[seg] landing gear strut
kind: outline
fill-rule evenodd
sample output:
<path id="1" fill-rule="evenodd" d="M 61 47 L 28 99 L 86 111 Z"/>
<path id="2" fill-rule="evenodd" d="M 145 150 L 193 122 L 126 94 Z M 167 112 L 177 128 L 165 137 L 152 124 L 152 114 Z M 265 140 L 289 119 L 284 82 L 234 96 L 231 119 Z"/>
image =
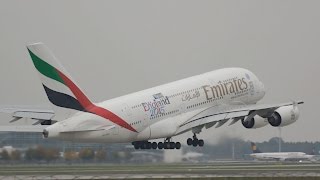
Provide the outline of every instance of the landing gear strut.
<path id="1" fill-rule="evenodd" d="M 132 146 L 133 145 L 135 149 L 180 149 L 181 147 L 181 143 L 179 142 L 171 142 L 170 139 L 172 138 L 167 138 L 163 141 L 165 142 L 161 142 L 155 143 L 157 142 L 142 141 L 138 141 L 132 142 Z"/>
<path id="2" fill-rule="evenodd" d="M 200 147 L 204 146 L 204 141 L 201 139 L 199 139 L 197 138 L 195 133 L 194 132 L 193 138 L 189 138 L 187 139 L 187 143 L 190 147 L 191 145 L 195 147 L 197 146 L 201 146 Z"/>

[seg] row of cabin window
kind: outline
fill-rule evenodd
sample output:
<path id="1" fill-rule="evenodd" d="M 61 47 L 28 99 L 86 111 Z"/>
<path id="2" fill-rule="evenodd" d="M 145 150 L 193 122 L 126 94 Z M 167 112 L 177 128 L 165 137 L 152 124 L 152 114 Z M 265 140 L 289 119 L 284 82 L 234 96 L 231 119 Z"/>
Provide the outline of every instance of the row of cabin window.
<path id="1" fill-rule="evenodd" d="M 142 104 L 138 104 L 138 105 L 133 106 L 132 109 L 137 108 L 141 106 L 142 106 Z"/>
<path id="2" fill-rule="evenodd" d="M 218 98 L 209 100 L 196 104 L 189 106 L 187 106 L 187 109 L 195 107 L 201 105 L 211 102 L 218 99 L 222 99 L 222 97 L 220 97 Z"/>
<path id="3" fill-rule="evenodd" d="M 130 123 L 130 125 L 134 125 L 142 122 L 140 121 L 135 121 L 137 122 Z"/>
<path id="4" fill-rule="evenodd" d="M 187 93 L 197 90 L 200 90 L 202 88 L 197 88 L 195 89 L 194 89 L 182 92 L 172 95 L 169 96 L 169 98 L 173 97 Z M 143 104 L 140 104 L 133 106 L 132 109 L 135 108 L 139 107 Z"/>
<path id="5" fill-rule="evenodd" d="M 190 90 L 189 90 L 182 92 L 169 96 L 169 97 L 173 97 L 187 93 L 197 90 L 200 90 L 202 88 L 198 88 Z"/>

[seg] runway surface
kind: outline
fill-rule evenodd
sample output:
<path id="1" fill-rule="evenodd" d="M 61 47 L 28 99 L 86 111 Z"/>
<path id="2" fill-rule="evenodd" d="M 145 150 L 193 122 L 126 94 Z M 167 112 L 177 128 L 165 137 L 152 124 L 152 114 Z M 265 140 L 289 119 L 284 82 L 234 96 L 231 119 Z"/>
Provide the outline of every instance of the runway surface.
<path id="1" fill-rule="evenodd" d="M 290 177 L 290 179 L 320 179 L 320 163 L 291 163 L 287 164 L 277 163 L 235 162 L 213 162 L 215 163 L 195 164 L 157 164 L 139 165 L 135 164 L 127 165 L 117 165 L 113 164 L 103 165 L 90 164 L 76 165 L 0 165 L 0 180 L 3 179 L 147 179 L 167 179 L 192 179 L 222 177 L 230 177 L 234 179 L 241 179 L 244 177 L 249 177 L 254 180 L 257 177 L 269 179 L 271 178 L 279 177 L 280 179 Z"/>

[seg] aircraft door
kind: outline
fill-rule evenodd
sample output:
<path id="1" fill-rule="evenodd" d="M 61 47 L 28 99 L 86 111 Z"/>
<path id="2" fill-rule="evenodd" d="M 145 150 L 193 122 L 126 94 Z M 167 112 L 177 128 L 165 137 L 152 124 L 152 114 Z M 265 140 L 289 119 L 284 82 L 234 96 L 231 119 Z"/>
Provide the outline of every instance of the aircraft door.
<path id="1" fill-rule="evenodd" d="M 181 114 L 182 114 L 186 112 L 186 105 L 187 104 L 183 103 L 180 105 L 179 112 Z"/>
<path id="2" fill-rule="evenodd" d="M 123 117 L 124 117 L 123 119 L 128 123 L 130 123 L 132 119 L 133 114 L 132 113 L 131 108 L 128 106 L 129 105 L 124 103 L 122 106 L 122 109 L 121 109 Z M 118 134 L 119 132 L 119 128 L 120 127 L 116 126 L 117 129 L 113 130 L 115 131 L 114 134 Z"/>
<path id="3" fill-rule="evenodd" d="M 148 115 L 147 113 L 146 113 L 142 121 L 142 128 L 147 128 L 145 127 L 149 126 L 148 118 L 149 120 Z"/>
<path id="4" fill-rule="evenodd" d="M 130 118 L 132 116 L 132 112 L 130 108 L 127 104 L 123 104 L 122 112 L 125 116 L 126 117 Z"/>

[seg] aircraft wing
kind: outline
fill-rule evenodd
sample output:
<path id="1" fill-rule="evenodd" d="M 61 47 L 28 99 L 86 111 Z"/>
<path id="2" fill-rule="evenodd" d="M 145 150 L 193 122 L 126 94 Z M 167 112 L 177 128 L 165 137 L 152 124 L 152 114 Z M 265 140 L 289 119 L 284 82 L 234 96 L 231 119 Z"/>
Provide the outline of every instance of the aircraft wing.
<path id="1" fill-rule="evenodd" d="M 204 111 L 199 112 L 180 125 L 176 133 L 177 134 L 181 134 L 190 130 L 191 130 L 195 133 L 201 132 L 201 130 L 204 126 L 207 129 L 214 126 L 218 128 L 225 124 L 229 121 L 230 122 L 229 126 L 234 124 L 241 119 L 249 115 L 250 112 L 255 111 L 259 115 L 263 117 L 270 115 L 278 108 L 284 106 L 288 106 L 298 104 L 303 104 L 302 100 L 297 102 L 292 102 L 277 104 L 264 104 L 242 105 L 225 105 L 213 106 L 203 110 Z"/>
<path id="2" fill-rule="evenodd" d="M 55 116 L 55 115 L 54 111 L 50 110 L 37 109 L 19 108 L 5 107 L 7 108 L 0 108 L 0 113 L 4 113 L 9 114 L 11 115 L 13 119 L 9 122 L 13 124 L 11 125 L 0 125 L 0 132 L 43 132 L 43 130 L 49 125 L 41 123 L 49 120 L 54 122 L 51 123 L 55 123 L 56 121 L 51 119 Z M 110 125 L 103 124 L 92 121 L 86 121 L 71 129 L 61 132 L 64 133 L 73 133 L 82 132 L 99 131 L 103 130 L 112 132 L 112 131 L 115 127 L 114 125 L 110 126 Z M 31 124 L 29 121 L 25 124 L 25 123 L 26 122 L 21 120 L 26 119 L 24 118 L 32 119 Z M 14 124 L 14 122 L 19 122 L 20 120 L 24 123 L 22 126 L 20 123 Z"/>
<path id="3" fill-rule="evenodd" d="M 50 110 L 33 109 L 23 108 L 14 108 L 9 107 L 5 108 L 0 108 L 0 113 L 4 113 L 9 114 L 11 115 L 13 119 L 9 122 L 12 123 L 18 121 L 24 118 L 27 118 L 35 120 L 35 123 L 32 125 L 35 125 L 39 124 L 44 121 L 48 120 L 52 120 L 55 114 L 54 111 Z"/>

